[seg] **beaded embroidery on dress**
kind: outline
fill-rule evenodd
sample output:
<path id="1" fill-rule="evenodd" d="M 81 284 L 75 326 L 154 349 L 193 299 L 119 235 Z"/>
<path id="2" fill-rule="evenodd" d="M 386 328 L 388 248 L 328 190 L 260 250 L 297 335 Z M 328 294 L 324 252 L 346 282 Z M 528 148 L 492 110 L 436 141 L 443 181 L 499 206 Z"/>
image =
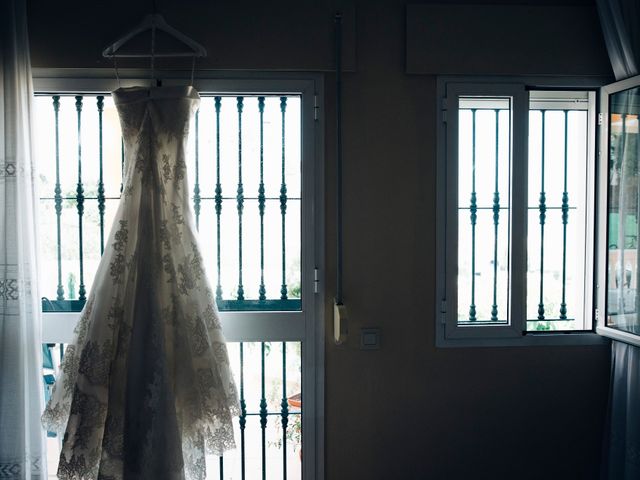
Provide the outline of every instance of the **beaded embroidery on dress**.
<path id="1" fill-rule="evenodd" d="M 232 418 L 239 413 L 239 402 L 213 295 L 204 271 L 189 203 L 185 157 L 189 123 L 199 103 L 199 95 L 193 87 L 134 88 L 117 89 L 112 95 L 120 116 L 126 153 L 124 189 L 111 232 L 90 293 L 75 332 L 74 342 L 67 347 L 53 394 L 42 416 L 43 426 L 64 436 L 58 473 L 60 479 L 81 480 L 203 480 L 206 476 L 205 453 L 220 454 L 235 447 Z"/>

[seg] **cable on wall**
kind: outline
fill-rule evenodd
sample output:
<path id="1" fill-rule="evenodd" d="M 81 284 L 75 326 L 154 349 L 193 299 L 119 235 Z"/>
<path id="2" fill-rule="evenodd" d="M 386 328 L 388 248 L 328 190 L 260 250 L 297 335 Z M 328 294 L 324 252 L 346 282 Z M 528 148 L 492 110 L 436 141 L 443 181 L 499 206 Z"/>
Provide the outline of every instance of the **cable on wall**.
<path id="1" fill-rule="evenodd" d="M 343 161 L 342 154 L 342 15 L 339 11 L 334 17 L 335 27 L 335 58 L 336 80 L 336 292 L 334 304 L 334 339 L 337 344 L 345 343 L 348 332 L 347 323 L 347 312 L 343 300 L 343 189 L 342 166 Z"/>

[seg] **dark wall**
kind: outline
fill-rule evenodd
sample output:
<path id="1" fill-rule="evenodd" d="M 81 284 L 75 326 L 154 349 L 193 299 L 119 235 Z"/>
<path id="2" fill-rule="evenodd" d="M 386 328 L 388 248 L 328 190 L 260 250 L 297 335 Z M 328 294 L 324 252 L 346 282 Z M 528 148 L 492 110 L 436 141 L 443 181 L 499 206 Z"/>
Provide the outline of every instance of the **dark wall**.
<path id="1" fill-rule="evenodd" d="M 550 14 L 534 24 L 506 5 L 500 18 L 512 19 L 521 26 L 489 41 L 471 42 L 451 9 L 437 21 L 441 34 L 434 39 L 432 29 L 406 46 L 406 6 L 404 1 L 385 0 L 354 3 L 311 2 L 281 3 L 187 0 L 172 3 L 166 0 L 157 3 L 169 22 L 204 42 L 212 54 L 202 67 L 330 71 L 332 14 L 339 7 L 345 10 L 346 67 L 352 72 L 344 74 L 345 301 L 349 309 L 352 334 L 347 344 L 336 348 L 327 335 L 326 354 L 326 478 L 331 480 L 346 479 L 594 479 L 598 476 L 601 434 L 607 402 L 609 347 L 575 347 L 435 349 L 434 332 L 435 248 L 436 75 L 447 64 L 458 73 L 610 74 L 593 5 L 585 1 L 564 2 L 578 9 L 582 28 L 563 29 L 554 19 L 554 2 L 536 2 L 536 7 Z M 37 67 L 103 67 L 98 51 L 147 12 L 150 3 L 136 0 L 109 2 L 100 13 L 81 0 L 70 1 L 62 12 L 59 1 L 31 0 L 30 19 L 33 64 Z M 335 255 L 334 242 L 334 75 L 326 73 L 326 196 L 327 312 L 331 312 Z M 542 31 L 551 36 L 528 61 L 511 62 L 500 42 L 515 42 Z M 382 348 L 377 351 L 360 351 L 357 331 L 365 325 L 382 328 Z M 422 54 L 417 42 L 432 35 Z M 409 50 L 414 74 L 406 74 Z M 330 316 L 326 318 L 327 333 L 332 331 Z M 486 60 L 480 63 L 471 61 L 477 54 Z M 525 39 L 526 47 L 535 49 L 535 43 Z M 473 45 L 473 52 L 460 46 Z"/>

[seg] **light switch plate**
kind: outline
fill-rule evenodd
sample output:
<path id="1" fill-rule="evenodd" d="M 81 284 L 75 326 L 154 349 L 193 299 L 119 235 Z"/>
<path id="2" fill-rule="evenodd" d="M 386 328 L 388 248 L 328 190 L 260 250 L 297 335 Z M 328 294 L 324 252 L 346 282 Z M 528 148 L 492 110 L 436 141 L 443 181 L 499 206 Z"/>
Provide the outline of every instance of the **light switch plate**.
<path id="1" fill-rule="evenodd" d="M 376 350 L 380 348 L 380 328 L 362 328 L 360 338 L 360 349 L 367 350 Z"/>

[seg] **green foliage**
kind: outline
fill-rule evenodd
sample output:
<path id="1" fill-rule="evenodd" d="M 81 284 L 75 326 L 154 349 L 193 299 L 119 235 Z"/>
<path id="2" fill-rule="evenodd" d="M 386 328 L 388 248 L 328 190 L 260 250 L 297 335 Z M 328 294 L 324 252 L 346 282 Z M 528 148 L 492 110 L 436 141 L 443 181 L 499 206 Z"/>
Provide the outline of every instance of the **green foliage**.
<path id="1" fill-rule="evenodd" d="M 542 322 L 537 322 L 535 329 L 537 331 L 548 331 L 552 330 L 551 323 L 550 321 L 546 321 Z"/>
<path id="2" fill-rule="evenodd" d="M 301 287 L 300 282 L 297 282 L 289 287 L 289 296 L 292 298 L 301 298 Z"/>

